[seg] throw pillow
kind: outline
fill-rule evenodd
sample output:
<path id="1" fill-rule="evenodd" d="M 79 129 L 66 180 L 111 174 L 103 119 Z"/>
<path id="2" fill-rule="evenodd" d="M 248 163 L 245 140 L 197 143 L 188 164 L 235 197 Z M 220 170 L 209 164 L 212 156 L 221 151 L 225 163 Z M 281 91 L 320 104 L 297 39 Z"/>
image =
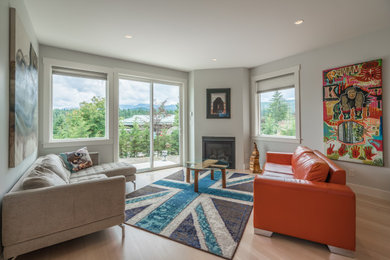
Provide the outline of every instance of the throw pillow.
<path id="1" fill-rule="evenodd" d="M 61 185 L 65 185 L 67 183 L 55 173 L 50 170 L 38 165 L 33 169 L 31 171 L 23 180 L 22 186 L 24 190 L 48 187 Z"/>
<path id="2" fill-rule="evenodd" d="M 62 153 L 60 155 L 68 169 L 73 173 L 78 171 L 92 166 L 93 164 L 87 149 L 87 147 L 83 147 L 83 148 L 77 150 L 77 151 Z"/>
<path id="3" fill-rule="evenodd" d="M 55 173 L 60 177 L 67 183 L 69 183 L 70 174 L 71 174 L 64 162 L 61 158 L 60 156 L 53 154 L 49 154 L 47 155 L 42 157 L 41 160 L 41 164 L 40 164 L 43 168 L 47 168 Z"/>
<path id="4" fill-rule="evenodd" d="M 291 161 L 293 172 L 296 167 L 297 163 L 297 162 L 301 155 L 302 155 L 306 153 L 312 153 L 313 155 L 313 150 L 305 146 L 298 146 L 292 156 L 292 160 Z"/>
<path id="5" fill-rule="evenodd" d="M 323 160 L 314 154 L 312 153 L 303 153 L 298 159 L 294 173 L 294 178 L 298 179 L 302 179 L 310 181 L 322 182 L 326 181 L 329 171 L 329 165 Z"/>

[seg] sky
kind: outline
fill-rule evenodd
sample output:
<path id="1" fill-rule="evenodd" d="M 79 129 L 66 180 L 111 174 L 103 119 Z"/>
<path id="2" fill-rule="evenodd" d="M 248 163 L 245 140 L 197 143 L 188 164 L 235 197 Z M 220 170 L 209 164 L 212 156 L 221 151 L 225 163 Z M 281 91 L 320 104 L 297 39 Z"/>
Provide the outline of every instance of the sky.
<path id="1" fill-rule="evenodd" d="M 80 103 L 84 101 L 90 101 L 94 96 L 99 97 L 106 97 L 106 80 L 91 79 L 59 75 L 53 74 L 53 108 L 55 109 L 74 108 L 78 108 Z"/>
<path id="2" fill-rule="evenodd" d="M 101 80 L 59 75 L 53 74 L 53 108 L 55 109 L 78 108 L 80 103 L 84 101 L 89 102 L 94 96 L 99 97 L 106 97 L 106 80 Z M 121 79 L 119 81 L 119 99 L 120 105 L 127 105 L 150 104 L 150 94 L 149 83 L 144 82 Z M 155 83 L 154 86 L 154 96 L 155 104 L 160 104 L 165 100 L 167 100 L 166 106 L 179 103 L 180 87 L 178 86 Z"/>
<path id="3" fill-rule="evenodd" d="M 119 79 L 119 105 L 126 105 L 149 104 L 150 102 L 150 83 L 130 80 L 124 79 Z M 156 83 L 154 85 L 154 92 L 153 96 L 155 104 L 158 105 L 165 100 L 167 100 L 166 105 L 170 105 L 179 103 L 180 90 L 179 86 Z"/>
<path id="4" fill-rule="evenodd" d="M 289 88 L 287 89 L 283 89 L 278 91 L 281 92 L 284 99 L 287 100 L 294 100 L 295 98 L 295 89 L 293 88 Z M 271 102 L 272 98 L 273 95 L 275 91 L 271 91 L 267 92 L 262 92 L 261 95 L 261 102 Z"/>

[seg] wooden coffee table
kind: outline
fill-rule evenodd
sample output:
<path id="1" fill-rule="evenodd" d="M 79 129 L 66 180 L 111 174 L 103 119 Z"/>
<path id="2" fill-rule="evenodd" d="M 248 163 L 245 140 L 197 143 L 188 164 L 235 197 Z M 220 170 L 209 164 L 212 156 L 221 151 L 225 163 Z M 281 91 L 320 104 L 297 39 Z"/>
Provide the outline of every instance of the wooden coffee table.
<path id="1" fill-rule="evenodd" d="M 211 180 L 214 180 L 214 171 L 216 170 L 220 170 L 222 174 L 222 187 L 226 189 L 226 169 L 229 165 L 221 164 L 217 164 L 219 160 L 205 160 L 201 162 L 187 162 L 186 165 L 186 182 L 190 184 L 190 176 L 191 170 L 193 170 L 195 174 L 194 183 L 194 191 L 198 193 L 198 186 L 199 172 L 205 170 L 210 170 L 211 172 L 210 176 Z"/>

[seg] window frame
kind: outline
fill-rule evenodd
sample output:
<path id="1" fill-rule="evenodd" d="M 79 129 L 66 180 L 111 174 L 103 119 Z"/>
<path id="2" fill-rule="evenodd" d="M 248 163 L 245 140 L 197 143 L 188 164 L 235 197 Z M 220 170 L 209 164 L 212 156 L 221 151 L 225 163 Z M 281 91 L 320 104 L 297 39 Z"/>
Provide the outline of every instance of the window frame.
<path id="1" fill-rule="evenodd" d="M 43 103 L 43 148 L 64 147 L 91 145 L 113 144 L 113 129 L 112 124 L 113 104 L 112 100 L 113 94 L 113 71 L 109 68 L 74 62 L 59 60 L 48 58 L 43 58 L 43 76 L 44 80 Z M 53 139 L 53 86 L 52 81 L 53 71 L 53 67 L 58 67 L 75 70 L 87 71 L 99 73 L 103 73 L 107 75 L 106 90 L 106 118 L 105 123 L 106 127 L 105 131 L 106 137 L 85 138 L 59 139 Z"/>
<path id="2" fill-rule="evenodd" d="M 153 105 L 153 89 L 154 83 L 168 84 L 178 86 L 180 89 L 180 101 L 179 116 L 180 126 L 179 130 L 180 156 L 180 163 L 175 165 L 166 166 L 160 167 L 154 167 L 154 157 L 150 154 L 151 162 L 151 168 L 145 169 L 138 172 L 146 172 L 156 170 L 166 169 L 179 166 L 183 164 L 187 157 L 187 135 L 183 134 L 187 132 L 187 119 L 184 115 L 186 114 L 186 100 L 187 88 L 186 90 L 187 82 L 179 78 L 167 77 L 160 75 L 149 74 L 126 70 L 119 70 L 119 72 L 115 73 L 116 79 L 115 81 L 118 85 L 116 88 L 117 92 L 115 96 L 117 98 L 116 102 L 117 108 L 116 112 L 114 116 L 114 124 L 116 128 L 116 132 L 118 136 L 116 136 L 116 141 L 114 147 L 114 157 L 115 161 L 119 161 L 119 133 L 118 129 L 119 119 L 119 80 L 121 79 L 126 80 L 130 80 L 146 82 L 150 84 L 150 101 Z M 150 149 L 152 152 L 152 148 L 154 145 L 154 140 L 152 137 L 150 140 Z M 153 109 L 150 113 L 150 118 L 153 118 Z M 151 136 L 153 130 L 151 127 Z"/>
<path id="3" fill-rule="evenodd" d="M 300 79 L 299 75 L 300 69 L 300 64 L 292 67 L 281 70 L 263 74 L 256 76 L 252 77 L 251 83 L 252 89 L 251 88 L 252 96 L 252 139 L 259 141 L 271 141 L 291 143 L 301 143 L 300 118 L 300 96 L 299 92 L 300 86 Z M 261 124 L 260 115 L 261 117 L 260 104 L 260 94 L 257 90 L 258 83 L 263 80 L 284 76 L 289 74 L 293 74 L 294 78 L 292 86 L 295 90 L 295 137 L 289 137 L 269 135 L 262 135 L 260 131 L 261 129 L 260 122 Z M 274 91 L 288 88 L 285 86 L 277 86 L 266 91 Z"/>

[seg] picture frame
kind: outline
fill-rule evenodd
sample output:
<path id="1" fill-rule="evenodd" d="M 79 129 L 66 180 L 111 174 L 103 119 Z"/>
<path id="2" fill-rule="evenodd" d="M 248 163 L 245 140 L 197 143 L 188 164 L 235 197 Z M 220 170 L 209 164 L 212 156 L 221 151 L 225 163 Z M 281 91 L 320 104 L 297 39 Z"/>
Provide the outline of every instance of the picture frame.
<path id="1" fill-rule="evenodd" d="M 13 168 L 21 163 L 38 149 L 38 57 L 33 47 L 32 42 L 19 16 L 14 8 L 9 8 L 10 19 L 9 30 L 10 35 L 9 56 L 10 71 L 9 76 L 9 156 L 8 160 L 9 168 Z"/>
<path id="2" fill-rule="evenodd" d="M 382 86 L 382 59 L 374 60 L 323 70 L 323 97 L 324 137 L 323 141 L 325 154 L 331 159 L 376 166 L 384 166 L 383 129 L 383 109 Z"/>
<path id="3" fill-rule="evenodd" d="M 207 89 L 207 103 L 206 101 L 207 106 L 206 108 L 207 114 L 207 118 L 210 119 L 230 119 L 231 117 L 231 103 L 230 88 L 216 88 L 214 89 Z"/>

